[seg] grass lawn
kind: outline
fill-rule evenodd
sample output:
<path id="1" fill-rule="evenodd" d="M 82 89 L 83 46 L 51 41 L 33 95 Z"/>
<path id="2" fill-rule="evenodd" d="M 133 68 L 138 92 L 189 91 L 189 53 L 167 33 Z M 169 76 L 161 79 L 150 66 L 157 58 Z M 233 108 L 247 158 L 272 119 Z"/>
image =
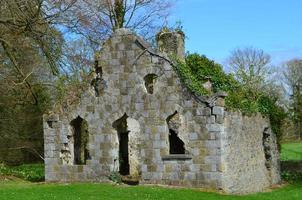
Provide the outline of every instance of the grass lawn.
<path id="1" fill-rule="evenodd" d="M 297 160 L 301 160 L 302 162 L 302 143 L 286 143 L 281 145 L 281 160 L 285 161 L 292 160 L 292 161 Z"/>
<path id="2" fill-rule="evenodd" d="M 167 200 L 171 199 L 176 200 L 180 199 L 199 200 L 213 200 L 211 199 L 228 200 L 234 199 L 241 200 L 302 200 L 302 183 L 297 183 L 269 192 L 255 194 L 242 196 L 226 195 L 217 194 L 217 193 L 204 192 L 192 189 L 176 189 L 148 186 L 116 186 L 108 184 L 95 184 L 91 183 L 79 184 L 55 184 L 33 183 L 18 181 L 2 181 L 0 184 L 0 199 L 19 200 L 47 200 L 51 199 L 68 200 L 94 200 L 98 199 L 103 200 L 152 200 L 150 199 L 159 200 Z"/>

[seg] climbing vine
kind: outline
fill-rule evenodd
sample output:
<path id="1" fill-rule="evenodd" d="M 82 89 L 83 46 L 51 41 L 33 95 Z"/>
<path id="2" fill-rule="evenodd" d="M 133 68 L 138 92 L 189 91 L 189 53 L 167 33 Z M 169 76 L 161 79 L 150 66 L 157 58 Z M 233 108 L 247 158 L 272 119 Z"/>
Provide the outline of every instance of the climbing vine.
<path id="1" fill-rule="evenodd" d="M 285 111 L 277 103 L 278 98 L 273 98 L 269 96 L 263 91 L 257 93 L 256 96 L 251 95 L 252 91 L 242 85 L 234 78 L 232 74 L 228 74 L 224 72 L 222 66 L 207 58 L 206 56 L 197 54 L 187 54 L 185 61 L 183 61 L 173 58 L 175 61 L 174 69 L 180 77 L 181 81 L 188 89 L 188 90 L 197 95 L 209 96 L 211 93 L 203 87 L 203 83 L 210 79 L 212 86 L 212 92 L 224 91 L 228 93 L 228 95 L 225 100 L 227 109 L 232 110 L 238 110 L 245 114 L 249 114 L 259 112 L 265 115 L 270 119 L 273 132 L 278 136 L 281 136 L 281 126 L 282 122 L 285 117 Z"/>

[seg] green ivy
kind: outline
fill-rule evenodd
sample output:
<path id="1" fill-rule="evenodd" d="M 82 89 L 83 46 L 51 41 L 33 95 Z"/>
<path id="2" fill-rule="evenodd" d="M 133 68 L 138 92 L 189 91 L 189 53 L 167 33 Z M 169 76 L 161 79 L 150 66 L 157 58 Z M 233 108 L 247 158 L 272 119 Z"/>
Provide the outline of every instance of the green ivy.
<path id="1" fill-rule="evenodd" d="M 281 127 L 282 121 L 285 117 L 285 111 L 277 103 L 277 99 L 269 96 L 263 92 L 256 93 L 245 87 L 236 80 L 232 74 L 228 74 L 224 72 L 222 66 L 209 59 L 205 55 L 202 55 L 196 54 L 188 54 L 186 57 L 185 62 L 175 59 L 177 64 L 173 67 L 180 77 L 182 83 L 193 93 L 197 95 L 203 95 L 207 96 L 212 95 L 201 85 L 208 80 L 210 80 L 212 84 L 212 92 L 224 91 L 228 93 L 228 95 L 225 100 L 226 106 L 229 110 L 238 110 L 245 114 L 249 114 L 259 112 L 265 115 L 270 119 L 273 132 L 279 137 L 281 134 Z"/>
<path id="2" fill-rule="evenodd" d="M 191 71 L 186 64 L 186 63 L 179 61 L 177 61 L 177 65 L 174 66 L 175 71 L 177 72 L 180 78 L 182 83 L 192 92 L 197 95 L 208 95 L 208 91 L 203 88 L 201 83 L 198 79 Z"/>

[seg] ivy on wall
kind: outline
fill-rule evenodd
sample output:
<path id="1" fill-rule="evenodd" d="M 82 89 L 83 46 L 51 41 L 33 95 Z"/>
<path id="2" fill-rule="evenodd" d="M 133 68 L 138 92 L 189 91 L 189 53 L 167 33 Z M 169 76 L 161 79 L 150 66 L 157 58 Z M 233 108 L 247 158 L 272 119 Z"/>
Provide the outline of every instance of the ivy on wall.
<path id="1" fill-rule="evenodd" d="M 228 74 L 224 72 L 222 66 L 209 59 L 204 55 L 200 55 L 195 53 L 196 54 L 188 54 L 186 57 L 185 62 L 175 59 L 176 61 L 174 68 L 178 74 L 183 84 L 194 94 L 208 96 L 212 94 L 202 86 L 208 80 L 210 80 L 212 84 L 212 92 L 224 91 L 228 93 L 226 99 L 226 108 L 230 110 L 238 110 L 247 115 L 254 113 L 259 112 L 266 116 L 270 119 L 273 132 L 280 137 L 281 135 L 281 126 L 282 122 L 285 117 L 285 111 L 277 103 L 278 99 L 270 97 L 263 91 L 254 95 L 254 91 L 252 91 L 242 85 L 236 80 L 232 74 Z M 253 92 L 253 95 L 250 94 Z"/>

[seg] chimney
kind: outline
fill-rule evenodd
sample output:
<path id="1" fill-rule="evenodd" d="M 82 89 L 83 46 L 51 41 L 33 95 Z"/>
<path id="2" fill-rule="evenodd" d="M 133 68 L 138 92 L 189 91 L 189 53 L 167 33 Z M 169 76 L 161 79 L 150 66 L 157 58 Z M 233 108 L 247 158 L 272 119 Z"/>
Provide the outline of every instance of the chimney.
<path id="1" fill-rule="evenodd" d="M 184 41 L 185 37 L 184 33 L 180 30 L 170 31 L 169 29 L 165 28 L 158 33 L 156 37 L 157 39 L 157 45 L 160 51 L 165 53 L 169 56 L 177 56 L 180 60 L 184 60 L 185 58 L 185 49 L 184 45 L 185 43 Z"/>

